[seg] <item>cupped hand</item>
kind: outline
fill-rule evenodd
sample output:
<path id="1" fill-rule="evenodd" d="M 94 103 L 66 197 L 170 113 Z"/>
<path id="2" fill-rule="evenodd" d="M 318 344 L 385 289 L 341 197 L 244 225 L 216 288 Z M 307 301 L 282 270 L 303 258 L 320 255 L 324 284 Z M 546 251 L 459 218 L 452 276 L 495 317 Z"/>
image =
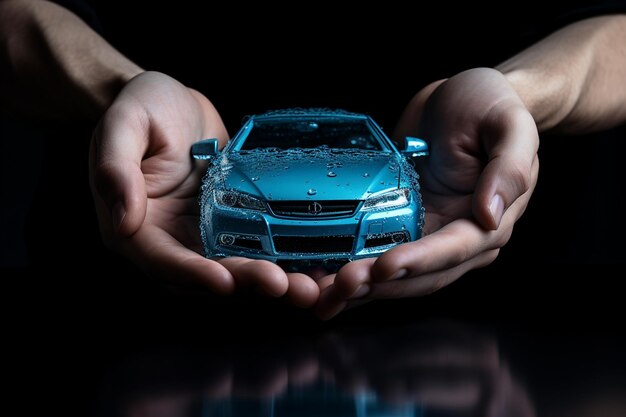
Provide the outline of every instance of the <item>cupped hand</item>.
<path id="1" fill-rule="evenodd" d="M 501 247 L 509 240 L 515 223 L 525 210 L 536 183 L 538 171 L 538 134 L 534 120 L 515 91 L 502 74 L 492 69 L 479 68 L 463 72 L 449 79 L 431 84 L 418 93 L 407 107 L 396 129 L 395 137 L 414 136 L 426 139 L 430 146 L 430 156 L 417 164 L 426 214 L 423 239 L 394 247 L 379 257 L 355 261 L 344 266 L 337 274 L 324 277 L 319 284 L 323 289 L 316 313 L 322 318 L 330 318 L 350 306 L 374 299 L 422 296 L 446 286 L 471 269 L 486 266 L 495 260 Z"/>
<path id="2" fill-rule="evenodd" d="M 310 306 L 317 301 L 319 290 L 314 281 L 304 274 L 289 274 L 270 262 L 243 258 L 207 259 L 203 257 L 199 229 L 198 192 L 202 176 L 206 170 L 206 164 L 193 160 L 189 154 L 192 143 L 205 138 L 218 138 L 220 147 L 226 145 L 228 135 L 218 112 L 204 96 L 164 74 L 153 72 L 145 72 L 132 79 L 123 89 L 105 114 L 94 132 L 90 154 L 90 179 L 102 236 L 106 244 L 126 256 L 149 274 L 179 284 L 199 285 L 218 294 L 230 294 L 240 288 L 253 288 L 270 297 L 282 297 L 298 306 Z"/>

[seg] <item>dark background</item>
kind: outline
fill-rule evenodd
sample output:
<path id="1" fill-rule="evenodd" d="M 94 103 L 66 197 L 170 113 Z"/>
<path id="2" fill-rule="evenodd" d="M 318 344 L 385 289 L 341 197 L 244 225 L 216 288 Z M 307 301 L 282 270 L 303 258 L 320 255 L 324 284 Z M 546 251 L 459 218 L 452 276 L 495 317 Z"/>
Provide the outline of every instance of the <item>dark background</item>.
<path id="1" fill-rule="evenodd" d="M 273 301 L 176 295 L 149 280 L 127 261 L 106 250 L 100 241 L 88 184 L 86 161 L 92 123 L 35 123 L 2 116 L 2 264 L 31 266 L 27 269 L 3 270 L 5 330 L 12 368 L 6 377 L 22 393 L 14 398 L 26 416 L 41 407 L 53 414 L 80 414 L 92 404 L 101 375 L 126 352 L 155 344 L 181 342 L 216 344 L 239 338 L 275 339 L 286 333 L 310 334 L 347 325 L 381 326 L 431 317 L 451 317 L 506 328 L 511 352 L 521 352 L 516 363 L 532 381 L 543 380 L 542 346 L 527 334 L 570 335 L 593 341 L 596 332 L 614 332 L 621 314 L 621 265 L 612 270 L 607 264 L 623 263 L 626 204 L 623 165 L 625 128 L 579 137 L 541 136 L 539 184 L 528 208 L 500 257 L 488 268 L 472 272 L 452 286 L 427 299 L 380 302 L 347 313 L 330 324 L 319 323 L 306 312 L 300 312 Z M 89 20 L 115 47 L 147 69 L 162 71 L 207 95 L 220 112 L 232 136 L 245 115 L 276 108 L 300 106 L 338 107 L 369 114 L 389 133 L 408 100 L 425 84 L 475 66 L 493 66 L 574 17 L 566 12 L 585 6 L 573 1 L 566 7 L 548 4 L 503 2 L 494 8 L 473 2 L 454 8 L 445 2 L 421 6 L 419 14 L 391 4 L 356 8 L 348 13 L 318 3 L 295 3 L 291 8 L 275 10 L 263 3 L 252 9 L 233 2 L 219 13 L 194 10 L 194 2 L 178 2 L 160 6 L 151 2 L 110 2 L 92 3 L 97 20 Z M 582 15 L 598 13 L 584 9 Z"/>

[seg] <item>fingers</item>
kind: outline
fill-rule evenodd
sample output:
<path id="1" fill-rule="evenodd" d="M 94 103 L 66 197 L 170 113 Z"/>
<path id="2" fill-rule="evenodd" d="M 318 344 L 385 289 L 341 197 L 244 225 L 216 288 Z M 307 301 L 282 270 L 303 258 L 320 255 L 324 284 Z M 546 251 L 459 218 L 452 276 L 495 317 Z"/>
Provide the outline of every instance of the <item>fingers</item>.
<path id="1" fill-rule="evenodd" d="M 301 273 L 287 273 L 288 283 L 288 288 L 285 297 L 289 303 L 302 308 L 308 308 L 313 306 L 317 302 L 320 293 L 320 289 L 315 281 L 310 277 Z"/>
<path id="2" fill-rule="evenodd" d="M 177 284 L 185 284 L 199 285 L 208 289 L 217 294 L 224 295 L 232 294 L 235 289 L 235 281 L 233 275 L 222 265 L 215 261 L 207 259 L 195 252 L 185 247 L 164 230 L 150 225 L 144 225 L 137 233 L 121 242 L 122 251 L 128 253 L 126 254 L 151 275 L 161 277 L 166 280 L 170 280 Z"/>
<path id="3" fill-rule="evenodd" d="M 335 274 L 329 275 L 320 279 L 317 283 L 321 290 L 318 303 L 315 309 L 316 315 L 322 320 L 327 320 L 333 317 L 348 307 L 348 299 L 364 297 L 370 292 L 371 268 L 377 258 L 367 258 L 360 260 L 351 262 L 345 265 Z"/>
<path id="4" fill-rule="evenodd" d="M 360 285 L 368 285 L 368 293 L 363 297 L 353 297 L 349 299 L 344 298 L 334 289 L 334 285 L 323 291 L 315 311 L 316 315 L 322 320 L 328 320 L 345 310 L 372 300 L 397 298 L 418 297 L 430 294 L 448 285 L 472 269 L 483 267 L 494 261 L 498 254 L 498 248 L 483 253 L 451 268 L 416 276 L 407 277 L 403 279 L 396 279 L 384 282 L 374 282 Z M 352 277 L 346 276 L 346 281 L 352 281 Z M 346 286 L 351 285 L 345 281 L 342 285 Z M 358 266 L 362 268 L 367 268 L 363 265 Z M 364 274 L 361 270 L 360 275 Z M 360 286 L 352 284 L 356 287 Z"/>
<path id="5" fill-rule="evenodd" d="M 524 211 L 528 203 L 532 191 L 530 189 L 513 203 L 503 217 L 498 230 L 492 231 L 485 230 L 469 219 L 458 219 L 447 225 L 436 232 L 416 241 L 397 246 L 384 253 L 373 265 L 371 274 L 373 283 L 417 277 L 439 271 L 444 271 L 470 261 L 477 257 L 481 258 L 474 266 L 482 266 L 487 259 L 493 261 L 498 250 L 506 244 L 511 235 L 514 224 Z M 536 183 L 538 171 L 538 158 L 531 169 L 531 186 Z M 441 287 L 436 285 L 433 291 Z"/>
<path id="6" fill-rule="evenodd" d="M 263 260 L 255 260 L 239 257 L 229 257 L 219 261 L 233 276 L 238 287 L 243 288 L 253 288 L 268 296 L 276 298 L 284 297 L 286 301 L 293 305 L 304 308 L 312 307 L 318 301 L 320 289 L 312 278 L 302 273 L 287 273 L 276 264 Z"/>
<path id="7" fill-rule="evenodd" d="M 109 211 L 112 228 L 115 233 L 126 237 L 137 231 L 143 222 L 146 214 L 147 198 L 144 178 L 141 168 L 141 161 L 147 146 L 147 121 L 135 110 L 125 109 L 125 105 L 120 105 L 109 110 L 93 134 L 90 167 L 93 192 L 101 199 Z"/>
<path id="8" fill-rule="evenodd" d="M 371 280 L 371 269 L 377 258 L 367 258 L 357 261 L 351 262 L 342 267 L 337 273 L 334 280 L 334 289 L 341 297 L 346 299 L 351 298 L 359 298 L 365 296 L 369 291 L 369 283 Z"/>
<path id="9" fill-rule="evenodd" d="M 517 199 L 531 188 L 533 172 L 533 163 L 536 158 L 539 141 L 535 123 L 531 116 L 523 106 L 516 104 L 504 104 L 494 107 L 486 117 L 486 123 L 488 127 L 485 137 L 485 146 L 488 157 L 488 162 L 478 180 L 473 201 L 473 214 L 480 224 L 489 230 L 497 229 L 504 213 Z"/>
<path id="10" fill-rule="evenodd" d="M 160 276 L 167 280 L 172 280 L 176 283 L 199 285 L 218 294 L 226 295 L 234 293 L 236 288 L 253 288 L 265 295 L 275 298 L 284 297 L 289 303 L 299 307 L 306 308 L 313 306 L 318 300 L 320 291 L 316 282 L 307 275 L 299 273 L 287 273 L 277 265 L 268 261 L 234 257 L 225 258 L 218 261 L 209 260 L 182 245 L 164 230 L 150 225 L 144 225 L 137 233 L 121 243 L 122 248 L 133 259 L 152 275 Z"/>
<path id="11" fill-rule="evenodd" d="M 453 282 L 470 270 L 486 266 L 495 260 L 499 251 L 498 249 L 488 251 L 484 252 L 456 266 L 444 270 L 426 274 L 414 278 L 394 280 L 385 282 L 378 283 L 372 286 L 371 291 L 367 298 L 376 299 L 382 299 L 425 296 L 445 287 Z"/>
<path id="12" fill-rule="evenodd" d="M 485 231 L 469 219 L 459 219 L 449 224 L 438 231 L 419 240 L 398 246 L 384 253 L 372 267 L 372 280 L 377 281 L 384 281 L 401 279 L 411 276 L 416 276 L 453 267 L 466 261 L 484 251 L 490 239 L 496 232 Z"/>
<path id="13" fill-rule="evenodd" d="M 230 272 L 236 279 L 237 284 L 243 288 L 254 288 L 271 297 L 280 297 L 286 294 L 289 288 L 289 280 L 284 270 L 275 264 L 264 260 L 255 260 L 239 257 L 229 257 L 219 261 L 220 264 L 230 271 Z"/>
<path id="14" fill-rule="evenodd" d="M 332 285 L 322 291 L 320 295 L 319 300 L 315 308 L 315 315 L 321 320 L 329 320 L 338 314 L 346 308 L 348 304 L 348 301 L 342 297 L 334 290 Z"/>
<path id="15" fill-rule="evenodd" d="M 530 197 L 530 190 L 512 205 L 503 217 L 500 227 L 497 231 L 487 231 L 469 219 L 456 220 L 436 232 L 417 241 L 397 246 L 386 252 L 372 264 L 372 258 L 353 262 L 345 266 L 335 276 L 333 284 L 323 291 L 315 313 L 320 319 L 327 320 L 362 301 L 378 299 L 416 297 L 430 294 L 448 285 L 470 270 L 486 266 L 495 260 L 501 248 L 509 239 L 514 223 L 524 210 Z M 537 161 L 532 171 L 531 183 L 536 182 Z M 356 291 L 366 285 L 369 291 L 362 296 Z"/>

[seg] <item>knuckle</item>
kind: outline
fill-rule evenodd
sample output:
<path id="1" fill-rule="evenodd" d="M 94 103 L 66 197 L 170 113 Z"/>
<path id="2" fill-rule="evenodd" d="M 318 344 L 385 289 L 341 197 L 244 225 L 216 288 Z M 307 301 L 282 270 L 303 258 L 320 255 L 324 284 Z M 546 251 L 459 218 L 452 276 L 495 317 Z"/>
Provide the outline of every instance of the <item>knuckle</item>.
<path id="1" fill-rule="evenodd" d="M 448 259 L 448 263 L 447 267 L 453 267 L 457 265 L 461 264 L 467 260 L 470 256 L 470 249 L 464 244 L 457 249 L 457 250 L 452 252 Z"/>
<path id="2" fill-rule="evenodd" d="M 531 170 L 529 165 L 519 162 L 509 162 L 509 180 L 513 186 L 519 193 L 519 195 L 523 194 L 530 189 L 531 183 Z"/>
<path id="3" fill-rule="evenodd" d="M 507 228 L 506 230 L 499 231 L 496 237 L 492 246 L 492 249 L 497 249 L 501 248 L 507 244 L 510 239 L 512 235 L 512 230 L 511 228 Z"/>
<path id="4" fill-rule="evenodd" d="M 343 296 L 347 297 L 351 295 L 364 280 L 362 276 L 363 274 L 359 265 L 354 263 L 349 263 L 340 269 L 335 278 L 334 284 L 338 292 Z"/>
<path id="5" fill-rule="evenodd" d="M 450 277 L 445 273 L 441 273 L 443 274 L 438 274 L 433 280 L 432 284 L 429 289 L 428 293 L 431 294 L 436 292 L 442 289 L 448 285 L 451 281 Z"/>
<path id="6" fill-rule="evenodd" d="M 489 265 L 495 261 L 499 254 L 500 249 L 493 249 L 482 254 L 479 258 L 478 263 L 476 267 L 479 268 Z"/>

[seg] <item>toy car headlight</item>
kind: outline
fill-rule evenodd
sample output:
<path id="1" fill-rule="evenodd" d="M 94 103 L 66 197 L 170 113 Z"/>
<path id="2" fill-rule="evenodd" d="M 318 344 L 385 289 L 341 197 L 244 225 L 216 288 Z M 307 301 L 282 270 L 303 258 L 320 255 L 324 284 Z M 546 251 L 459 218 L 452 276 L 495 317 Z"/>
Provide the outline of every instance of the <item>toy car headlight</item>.
<path id="1" fill-rule="evenodd" d="M 362 210 L 378 210 L 402 207 L 408 205 L 410 200 L 410 194 L 408 189 L 400 189 L 383 193 L 379 195 L 375 195 L 365 200 Z"/>
<path id="2" fill-rule="evenodd" d="M 250 210 L 265 211 L 265 204 L 260 200 L 247 194 L 226 190 L 216 190 L 214 194 L 216 204 L 233 208 L 250 209 Z"/>

